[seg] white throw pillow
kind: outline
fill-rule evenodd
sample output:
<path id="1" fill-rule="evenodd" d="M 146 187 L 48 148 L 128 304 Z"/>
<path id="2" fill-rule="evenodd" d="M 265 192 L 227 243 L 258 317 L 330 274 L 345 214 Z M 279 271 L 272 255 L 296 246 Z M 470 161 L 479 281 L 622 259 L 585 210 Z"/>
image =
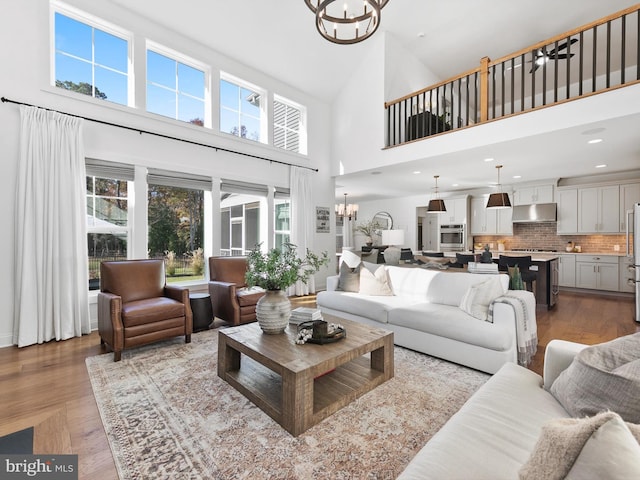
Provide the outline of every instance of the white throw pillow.
<path id="1" fill-rule="evenodd" d="M 480 320 L 487 321 L 489 306 L 492 301 L 504 293 L 500 280 L 497 276 L 491 276 L 488 280 L 470 286 L 465 293 L 460 303 L 459 308 L 468 314 Z"/>
<path id="2" fill-rule="evenodd" d="M 349 268 L 353 269 L 357 268 L 360 264 L 361 260 L 360 256 L 353 252 L 349 250 L 343 250 L 340 258 L 341 262 L 346 264 Z"/>
<path id="3" fill-rule="evenodd" d="M 393 292 L 389 284 L 388 276 L 384 266 L 380 266 L 375 271 L 375 273 L 371 273 L 371 271 L 366 268 L 362 268 L 360 271 L 360 287 L 359 294 L 381 296 L 392 296 Z"/>

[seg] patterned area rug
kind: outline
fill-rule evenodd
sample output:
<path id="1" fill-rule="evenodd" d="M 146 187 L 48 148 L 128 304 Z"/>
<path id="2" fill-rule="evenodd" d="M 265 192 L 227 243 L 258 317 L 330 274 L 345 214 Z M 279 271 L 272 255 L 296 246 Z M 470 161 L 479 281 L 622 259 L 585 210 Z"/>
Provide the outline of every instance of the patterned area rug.
<path id="1" fill-rule="evenodd" d="M 95 396 L 121 479 L 275 479 L 394 479 L 432 436 L 488 378 L 486 374 L 395 346 L 395 377 L 347 406 L 296 438 L 216 375 L 217 331 L 211 330 L 192 335 L 192 344 L 185 344 L 182 337 L 153 345 L 123 352 L 122 361 L 115 364 L 112 353 L 91 357 L 86 361 Z"/>

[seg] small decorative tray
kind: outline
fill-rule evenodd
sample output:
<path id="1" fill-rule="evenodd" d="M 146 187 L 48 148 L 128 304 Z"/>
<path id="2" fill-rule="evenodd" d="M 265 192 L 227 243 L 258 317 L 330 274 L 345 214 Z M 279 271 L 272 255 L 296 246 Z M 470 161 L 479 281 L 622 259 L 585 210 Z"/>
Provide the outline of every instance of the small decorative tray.
<path id="1" fill-rule="evenodd" d="M 339 326 L 335 326 L 331 332 L 328 332 L 328 326 L 327 322 L 319 320 L 314 321 L 304 322 L 298 325 L 298 331 L 299 335 L 302 330 L 311 330 L 312 332 L 311 336 L 306 339 L 306 343 L 322 344 L 333 343 L 338 341 L 346 337 L 346 328 Z"/>

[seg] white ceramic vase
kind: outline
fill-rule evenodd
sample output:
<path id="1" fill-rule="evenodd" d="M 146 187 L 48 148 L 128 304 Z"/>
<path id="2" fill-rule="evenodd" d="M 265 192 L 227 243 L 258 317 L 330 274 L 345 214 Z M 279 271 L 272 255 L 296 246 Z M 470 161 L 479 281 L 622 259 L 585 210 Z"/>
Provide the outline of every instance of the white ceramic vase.
<path id="1" fill-rule="evenodd" d="M 284 290 L 267 290 L 266 294 L 259 300 L 256 306 L 256 317 L 259 325 L 265 334 L 283 334 L 289 322 L 291 311 L 291 304 Z"/>

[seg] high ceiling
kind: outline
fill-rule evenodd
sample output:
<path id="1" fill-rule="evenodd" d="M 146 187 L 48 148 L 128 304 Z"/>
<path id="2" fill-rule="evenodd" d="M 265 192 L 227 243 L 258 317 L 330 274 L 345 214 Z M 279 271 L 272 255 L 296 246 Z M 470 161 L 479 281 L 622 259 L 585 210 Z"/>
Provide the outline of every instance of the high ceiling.
<path id="1" fill-rule="evenodd" d="M 355 45 L 339 46 L 325 40 L 316 32 L 313 15 L 303 0 L 176 0 L 111 0 L 126 8 L 196 41 L 327 102 L 331 102 L 367 50 L 367 41 Z M 442 80 L 478 66 L 481 57 L 497 58 L 636 4 L 630 0 L 494 0 L 483 2 L 476 0 L 453 0 L 436 2 L 432 0 L 391 0 L 382 11 L 380 30 L 391 34 Z M 364 190 L 381 192 L 394 183 L 385 178 L 378 186 L 373 176 L 367 171 L 364 175 L 338 179 L 338 183 L 356 192 L 363 185 L 362 199 L 368 196 Z M 555 152 L 575 157 L 572 147 L 563 135 L 550 135 L 528 140 Z M 533 146 L 525 143 L 506 142 L 499 147 L 502 155 L 533 155 Z M 479 186 L 495 178 L 494 170 L 479 179 L 465 173 L 469 169 L 457 168 L 457 183 Z M 640 165 L 640 146 L 625 138 L 622 154 L 628 159 L 630 151 Z M 593 166 L 583 167 L 579 161 L 570 171 L 576 175 L 593 174 Z M 612 149 L 615 143 L 609 142 L 607 152 L 612 161 L 620 156 Z M 477 151 L 455 156 L 475 159 L 484 153 Z M 622 123 L 624 128 L 630 123 L 637 127 L 640 120 L 637 116 Z M 400 183 L 404 195 L 412 193 L 406 183 Z M 405 164 L 402 171 L 418 169 L 418 165 Z M 557 155 L 553 156 L 551 167 L 557 165 Z"/>

